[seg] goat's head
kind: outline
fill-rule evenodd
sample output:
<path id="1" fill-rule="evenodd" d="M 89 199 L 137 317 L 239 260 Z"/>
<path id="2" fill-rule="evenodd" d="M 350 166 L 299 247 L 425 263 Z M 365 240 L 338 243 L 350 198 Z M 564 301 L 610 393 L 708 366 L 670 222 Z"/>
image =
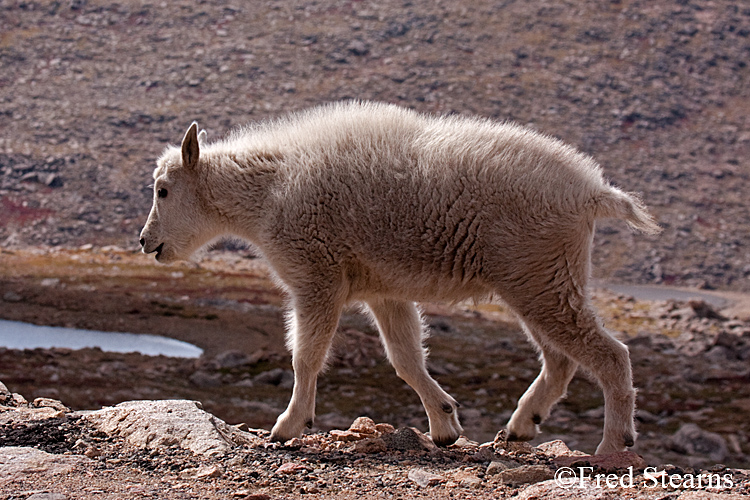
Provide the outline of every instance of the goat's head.
<path id="1" fill-rule="evenodd" d="M 204 141 L 205 131 L 198 132 L 197 123 L 193 122 L 183 138 L 181 148 L 169 147 L 157 162 L 157 167 L 154 172 L 154 195 L 152 208 L 147 221 L 140 235 L 140 243 L 144 253 L 156 253 L 156 260 L 165 263 L 187 259 L 198 249 L 217 236 L 217 226 L 212 213 L 211 207 L 207 205 L 201 179 L 206 177 L 200 173 L 206 168 L 200 157 L 200 147 Z"/>

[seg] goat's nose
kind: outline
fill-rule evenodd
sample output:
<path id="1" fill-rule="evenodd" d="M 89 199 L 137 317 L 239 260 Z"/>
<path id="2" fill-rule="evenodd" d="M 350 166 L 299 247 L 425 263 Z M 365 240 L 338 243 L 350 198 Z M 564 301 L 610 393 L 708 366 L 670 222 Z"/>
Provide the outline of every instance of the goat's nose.
<path id="1" fill-rule="evenodd" d="M 139 242 L 142 247 L 145 246 L 145 238 L 140 238 Z"/>

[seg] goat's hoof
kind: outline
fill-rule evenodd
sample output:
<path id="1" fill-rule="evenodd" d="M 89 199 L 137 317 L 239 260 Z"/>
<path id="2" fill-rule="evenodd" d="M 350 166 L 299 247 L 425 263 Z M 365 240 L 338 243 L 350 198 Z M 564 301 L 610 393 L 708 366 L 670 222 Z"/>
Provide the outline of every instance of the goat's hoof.
<path id="1" fill-rule="evenodd" d="M 442 447 L 451 445 L 459 438 L 463 430 L 458 419 L 457 410 L 447 402 L 440 407 L 442 411 L 438 412 L 433 412 L 430 419 L 430 429 L 429 433 L 430 437 L 435 444 Z M 448 411 L 447 406 L 450 406 L 450 411 Z"/>
<path id="2" fill-rule="evenodd" d="M 633 436 L 627 433 L 624 437 L 624 444 L 626 447 L 630 447 L 634 446 L 635 442 L 635 440 Z"/>
<path id="3" fill-rule="evenodd" d="M 272 433 L 270 437 L 270 441 L 272 442 L 279 443 L 284 443 L 289 440 L 285 438 L 280 435 Z"/>
<path id="4" fill-rule="evenodd" d="M 270 437 L 271 441 L 283 443 L 289 440 L 299 436 L 303 433 L 304 427 L 312 424 L 313 418 L 305 419 L 307 420 L 289 418 L 284 414 L 282 414 L 272 429 Z"/>
<path id="5" fill-rule="evenodd" d="M 625 451 L 627 451 L 626 447 L 624 443 L 616 445 L 609 443 L 611 442 L 602 441 L 596 450 L 595 455 L 608 455 Z"/>
<path id="6" fill-rule="evenodd" d="M 456 436 L 436 437 L 431 437 L 435 445 L 439 447 L 446 447 L 451 445 L 455 443 L 461 435 L 454 435 Z"/>
<path id="7" fill-rule="evenodd" d="M 508 442 L 522 442 L 531 441 L 536 436 L 530 436 L 518 434 L 516 432 L 508 431 L 505 440 Z"/>

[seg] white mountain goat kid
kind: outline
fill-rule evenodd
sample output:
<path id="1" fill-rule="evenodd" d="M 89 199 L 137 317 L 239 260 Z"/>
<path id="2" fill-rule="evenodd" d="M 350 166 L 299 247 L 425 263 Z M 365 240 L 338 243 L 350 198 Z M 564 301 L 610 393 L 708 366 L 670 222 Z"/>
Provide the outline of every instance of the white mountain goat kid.
<path id="1" fill-rule="evenodd" d="M 596 453 L 620 452 L 635 442 L 634 413 L 635 398 L 628 349 L 604 329 L 591 306 L 586 292 L 595 219 L 608 217 L 624 219 L 632 228 L 655 234 L 660 229 L 638 199 L 606 183 L 596 162 L 565 144 L 516 125 L 462 117 L 430 117 L 392 105 L 354 102 L 333 104 L 239 130 L 227 139 L 209 144 L 193 122 L 179 147 L 168 147 L 156 164 L 153 206 L 140 238 L 144 253 L 156 252 L 158 262 L 187 259 L 198 249 L 221 235 L 232 235 L 248 240 L 262 253 L 292 300 L 287 341 L 292 351 L 295 380 L 291 402 L 273 428 L 272 438 L 283 442 L 298 435 L 313 422 L 317 376 L 324 366 L 343 306 L 353 301 L 367 304 L 396 373 L 418 393 L 429 417 L 430 435 L 439 446 L 455 442 L 461 431 L 454 399 L 440 388 L 425 368 L 425 328 L 415 301 L 458 300 L 499 296 L 518 314 L 530 339 L 540 348 L 542 372 L 522 397 L 508 424 L 508 439 L 530 440 L 565 391 L 579 364 L 597 377 L 605 398 L 604 435 Z"/>

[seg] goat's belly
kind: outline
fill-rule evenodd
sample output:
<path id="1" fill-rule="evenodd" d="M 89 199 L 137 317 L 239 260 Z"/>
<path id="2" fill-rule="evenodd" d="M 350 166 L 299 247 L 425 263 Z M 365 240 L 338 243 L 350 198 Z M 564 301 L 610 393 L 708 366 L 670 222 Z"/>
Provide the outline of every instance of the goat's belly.
<path id="1" fill-rule="evenodd" d="M 350 295 L 351 300 L 365 301 L 376 298 L 390 298 L 400 300 L 423 302 L 431 301 L 440 302 L 454 302 L 470 299 L 481 299 L 491 294 L 491 290 L 482 284 L 478 277 L 452 276 L 433 271 L 419 272 L 411 271 L 397 264 L 389 266 L 385 264 L 381 266 L 364 268 L 358 266 L 355 272 L 349 275 Z"/>

